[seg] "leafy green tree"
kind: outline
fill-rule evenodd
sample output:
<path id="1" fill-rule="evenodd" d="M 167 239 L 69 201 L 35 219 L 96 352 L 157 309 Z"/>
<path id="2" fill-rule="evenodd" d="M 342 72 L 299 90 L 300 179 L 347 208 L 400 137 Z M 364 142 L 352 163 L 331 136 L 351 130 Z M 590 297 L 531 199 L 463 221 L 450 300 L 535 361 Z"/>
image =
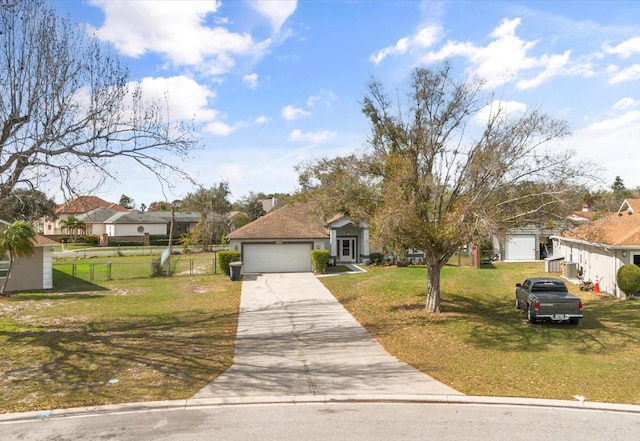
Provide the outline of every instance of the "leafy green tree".
<path id="1" fill-rule="evenodd" d="M 27 222 L 23 220 L 17 220 L 0 231 L 0 255 L 9 257 L 9 267 L 0 291 L 0 295 L 5 295 L 5 290 L 13 268 L 14 261 L 16 261 L 21 257 L 34 256 L 35 238 L 36 234 L 32 226 Z"/>
<path id="2" fill-rule="evenodd" d="M 391 244 L 394 248 L 411 247 L 424 251 L 427 268 L 426 311 L 441 312 L 440 271 L 459 247 L 481 237 L 503 234 L 506 228 L 539 220 L 542 209 L 561 216 L 573 210 L 564 203 L 568 188 L 573 193 L 588 169 L 572 162 L 572 153 L 559 148 L 555 142 L 570 133 L 565 122 L 553 119 L 535 109 L 516 114 L 508 113 L 505 107 L 482 94 L 482 84 L 474 81 L 458 82 L 453 78 L 450 66 L 446 63 L 437 70 L 419 69 L 413 71 L 406 103 L 398 103 L 387 96 L 379 82 L 372 80 L 361 107 L 372 128 L 366 151 L 361 156 L 319 161 L 301 166 L 301 190 L 322 206 L 325 214 L 340 211 L 357 219 L 369 220 L 372 241 L 383 246 Z"/>
<path id="3" fill-rule="evenodd" d="M 131 209 L 135 208 L 135 203 L 133 199 L 128 196 L 124 194 L 122 194 L 118 204 L 125 208 Z"/>
<path id="4" fill-rule="evenodd" d="M 149 212 L 161 211 L 163 212 L 167 211 L 171 211 L 173 207 L 171 203 L 164 201 L 154 201 L 149 204 L 148 209 Z"/>
<path id="5" fill-rule="evenodd" d="M 185 211 L 194 211 L 199 212 L 201 216 L 197 225 L 190 230 L 189 235 L 191 243 L 199 246 L 206 250 L 210 250 L 213 244 L 217 244 L 222 242 L 224 237 L 230 230 L 230 222 L 227 215 L 231 207 L 229 200 L 230 192 L 228 182 L 224 181 L 215 185 L 208 189 L 202 187 L 194 193 L 187 195 L 182 201 L 181 208 Z"/>
<path id="6" fill-rule="evenodd" d="M 32 221 L 45 217 L 50 219 L 54 218 L 54 211 L 56 204 L 52 198 L 48 198 L 45 193 L 34 189 L 14 189 L 9 196 L 0 201 L 0 219 L 7 221 L 21 220 Z"/>
<path id="7" fill-rule="evenodd" d="M 65 219 L 61 221 L 61 230 L 66 230 L 71 236 L 74 243 L 77 241 L 77 235 L 79 230 L 85 232 L 86 230 L 86 226 L 85 222 L 77 218 L 72 214 Z"/>

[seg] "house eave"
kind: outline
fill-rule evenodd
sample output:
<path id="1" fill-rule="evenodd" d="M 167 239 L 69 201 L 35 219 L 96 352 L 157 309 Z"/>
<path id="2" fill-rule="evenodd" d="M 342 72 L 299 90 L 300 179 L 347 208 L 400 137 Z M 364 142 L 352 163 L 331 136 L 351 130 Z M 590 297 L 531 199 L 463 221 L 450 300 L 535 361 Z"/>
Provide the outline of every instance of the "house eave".
<path id="1" fill-rule="evenodd" d="M 610 250 L 635 250 L 640 249 L 640 245 L 614 245 L 588 241 L 579 239 L 569 238 L 555 235 L 550 238 L 578 244 L 587 245 L 603 248 Z"/>

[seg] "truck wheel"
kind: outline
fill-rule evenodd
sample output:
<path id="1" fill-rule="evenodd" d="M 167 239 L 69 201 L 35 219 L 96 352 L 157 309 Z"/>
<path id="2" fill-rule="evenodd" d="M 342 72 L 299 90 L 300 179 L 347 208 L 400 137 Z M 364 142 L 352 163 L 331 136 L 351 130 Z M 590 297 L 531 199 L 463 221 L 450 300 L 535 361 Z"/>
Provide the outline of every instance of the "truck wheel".
<path id="1" fill-rule="evenodd" d="M 537 323 L 537 320 L 533 314 L 532 314 L 530 305 L 529 307 L 528 305 L 527 312 L 527 318 L 529 322 L 533 324 Z"/>
<path id="2" fill-rule="evenodd" d="M 575 318 L 569 320 L 569 324 L 574 325 L 578 325 L 579 323 L 579 319 Z"/>

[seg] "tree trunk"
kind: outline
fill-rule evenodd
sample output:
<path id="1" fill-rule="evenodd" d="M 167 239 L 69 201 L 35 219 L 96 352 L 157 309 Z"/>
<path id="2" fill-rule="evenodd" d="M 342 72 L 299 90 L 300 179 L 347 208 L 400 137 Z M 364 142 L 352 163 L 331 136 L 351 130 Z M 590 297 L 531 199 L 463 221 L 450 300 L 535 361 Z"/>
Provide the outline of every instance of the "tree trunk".
<path id="1" fill-rule="evenodd" d="M 427 288 L 426 309 L 428 312 L 437 313 L 441 313 L 440 304 L 441 299 L 440 296 L 440 272 L 445 263 L 439 262 L 427 262 L 428 274 Z"/>

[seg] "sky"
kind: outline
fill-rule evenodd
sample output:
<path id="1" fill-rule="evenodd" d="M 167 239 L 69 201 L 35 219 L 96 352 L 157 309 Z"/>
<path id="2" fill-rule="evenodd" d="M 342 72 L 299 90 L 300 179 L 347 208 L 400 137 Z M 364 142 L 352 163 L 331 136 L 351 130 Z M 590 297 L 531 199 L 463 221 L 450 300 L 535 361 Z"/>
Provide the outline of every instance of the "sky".
<path id="1" fill-rule="evenodd" d="M 381 81 L 387 91 L 404 92 L 414 68 L 435 68 L 449 60 L 459 80 L 475 77 L 485 81 L 485 91 L 517 110 L 537 108 L 554 117 L 566 120 L 573 134 L 559 146 L 573 151 L 577 159 L 590 162 L 606 187 L 619 175 L 629 189 L 640 185 L 640 1 L 464 1 L 366 0 L 358 1 L 282 0 L 158 1 L 146 0 L 48 0 L 56 10 L 82 25 L 115 50 L 130 71 L 130 81 L 140 84 L 147 95 L 168 97 L 172 119 L 193 121 L 199 132 L 198 149 L 180 166 L 205 188 L 227 180 L 234 200 L 253 193 L 295 192 L 298 180 L 294 167 L 304 161 L 349 154 L 363 149 L 371 129 L 360 108 L 371 78 Z M 117 180 L 106 183 L 95 195 L 116 203 L 124 193 L 138 204 L 179 199 L 196 190 L 189 182 L 177 182 L 173 190 L 163 190 L 152 173 L 127 162 L 118 164 Z"/>

